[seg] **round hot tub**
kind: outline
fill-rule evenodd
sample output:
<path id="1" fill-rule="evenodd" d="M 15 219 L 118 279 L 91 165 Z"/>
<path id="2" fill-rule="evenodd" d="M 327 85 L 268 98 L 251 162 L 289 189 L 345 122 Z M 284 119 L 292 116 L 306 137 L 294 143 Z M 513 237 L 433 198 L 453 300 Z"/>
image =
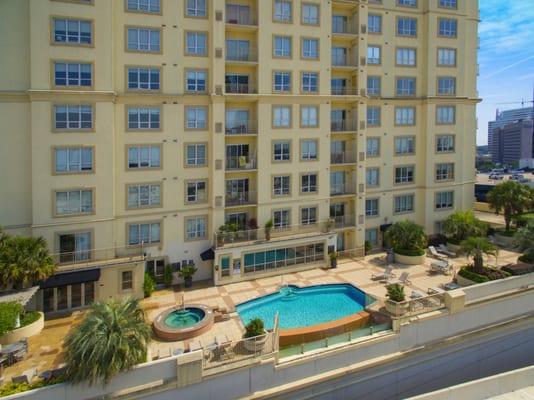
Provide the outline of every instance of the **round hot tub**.
<path id="1" fill-rule="evenodd" d="M 180 306 L 173 307 L 164 311 L 157 316 L 153 323 L 153 330 L 158 338 L 171 341 L 177 341 L 191 338 L 206 332 L 212 327 L 214 320 L 214 316 L 212 310 L 205 305 L 191 304 L 184 307 Z"/>

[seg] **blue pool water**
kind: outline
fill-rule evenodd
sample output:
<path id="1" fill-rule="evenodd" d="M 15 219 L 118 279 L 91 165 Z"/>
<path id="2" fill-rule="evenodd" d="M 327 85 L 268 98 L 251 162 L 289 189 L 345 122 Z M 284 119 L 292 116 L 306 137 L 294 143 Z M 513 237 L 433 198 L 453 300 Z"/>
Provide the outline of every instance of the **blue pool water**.
<path id="1" fill-rule="evenodd" d="M 322 285 L 300 288 L 293 286 L 284 287 L 278 292 L 239 304 L 236 308 L 245 326 L 252 319 L 261 317 L 267 329 L 273 329 L 275 314 L 279 312 L 279 325 L 281 329 L 286 329 L 311 326 L 326 322 L 333 321 L 360 312 L 365 308 L 366 300 L 366 294 L 360 290 L 349 284 L 333 284 L 331 285 Z"/>

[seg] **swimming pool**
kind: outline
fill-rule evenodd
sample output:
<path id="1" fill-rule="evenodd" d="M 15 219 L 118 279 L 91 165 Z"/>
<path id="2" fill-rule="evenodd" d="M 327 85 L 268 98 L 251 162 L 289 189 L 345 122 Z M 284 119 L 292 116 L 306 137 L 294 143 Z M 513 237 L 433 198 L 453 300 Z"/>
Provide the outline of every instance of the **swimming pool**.
<path id="1" fill-rule="evenodd" d="M 368 296 L 364 292 L 349 284 L 330 284 L 328 285 L 320 285 L 301 288 L 294 286 L 283 287 L 277 292 L 242 303 L 235 307 L 245 325 L 252 319 L 261 317 L 267 329 L 273 329 L 275 314 L 279 312 L 279 329 L 286 329 L 303 328 L 335 321 L 363 311 L 366 305 Z"/>

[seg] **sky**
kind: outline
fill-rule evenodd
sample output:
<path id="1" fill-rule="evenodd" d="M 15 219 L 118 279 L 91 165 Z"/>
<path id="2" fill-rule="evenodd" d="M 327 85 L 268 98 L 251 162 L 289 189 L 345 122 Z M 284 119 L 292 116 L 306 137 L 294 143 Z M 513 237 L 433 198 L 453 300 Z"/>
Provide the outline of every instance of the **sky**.
<path id="1" fill-rule="evenodd" d="M 495 109 L 521 108 L 521 104 L 498 104 L 519 102 L 523 99 L 532 100 L 534 80 L 534 0 L 479 0 L 480 15 L 481 21 L 479 28 L 480 46 L 479 55 L 480 75 L 478 81 L 479 96 L 484 100 L 477 107 L 478 126 L 477 139 L 477 145 L 487 144 L 487 123 L 495 118 Z M 533 105 L 526 102 L 525 107 Z"/>

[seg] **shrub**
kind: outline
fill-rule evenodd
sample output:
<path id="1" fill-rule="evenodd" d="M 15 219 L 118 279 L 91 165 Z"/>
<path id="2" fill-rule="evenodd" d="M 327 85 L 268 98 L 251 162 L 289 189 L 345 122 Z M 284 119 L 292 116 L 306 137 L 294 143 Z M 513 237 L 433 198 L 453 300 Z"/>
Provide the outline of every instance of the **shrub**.
<path id="1" fill-rule="evenodd" d="M 245 338 L 249 338 L 259 336 L 264 334 L 265 332 L 264 325 L 263 321 L 259 318 L 254 318 L 245 327 L 246 331 L 244 336 Z"/>
<path id="2" fill-rule="evenodd" d="M 391 301 L 396 302 L 401 302 L 405 300 L 405 298 L 404 287 L 401 285 L 396 283 L 394 284 L 389 285 L 385 288 L 387 289 L 387 293 L 386 295 Z"/>
<path id="3" fill-rule="evenodd" d="M 534 272 L 534 265 L 527 264 L 523 263 L 520 263 L 516 264 L 512 264 L 504 266 L 501 269 L 506 272 L 507 272 L 512 275 L 516 276 L 517 275 L 522 275 Z"/>
<path id="4" fill-rule="evenodd" d="M 365 255 L 371 254 L 370 253 L 372 249 L 372 246 L 370 242 L 366 240 L 364 245 L 365 251 Z"/>
<path id="5" fill-rule="evenodd" d="M 28 384 L 26 383 L 8 383 L 1 387 L 0 388 L 0 397 L 7 396 L 14 394 L 20 393 L 25 391 L 39 388 L 64 382 L 64 377 L 59 377 L 57 378 L 53 378 L 47 381 L 43 380 L 40 380 L 36 382 Z"/>
<path id="6" fill-rule="evenodd" d="M 385 234 L 385 241 L 391 246 L 392 246 L 395 252 L 401 254 L 399 251 L 406 250 L 415 250 L 419 252 L 426 247 L 426 236 L 423 228 L 415 223 L 408 220 L 397 222 L 390 227 L 388 229 Z"/>
<path id="7" fill-rule="evenodd" d="M 26 312 L 22 314 L 20 322 L 21 323 L 21 327 L 26 326 L 36 321 L 40 318 L 40 313 L 36 311 L 32 311 L 30 312 Z"/>
<path id="8" fill-rule="evenodd" d="M 463 277 L 477 283 L 482 283 L 486 282 L 505 278 L 511 275 L 510 273 L 500 270 L 485 267 L 481 272 L 475 271 L 474 266 L 466 266 L 461 268 L 458 274 Z"/>
<path id="9" fill-rule="evenodd" d="M 467 211 L 456 211 L 447 217 L 443 225 L 443 230 L 448 237 L 458 243 L 466 239 L 471 236 L 482 236 L 486 234 L 488 225 L 476 218 L 473 212 L 469 210 Z"/>
<path id="10" fill-rule="evenodd" d="M 143 289 L 145 298 L 146 297 L 148 297 L 155 291 L 156 285 L 155 281 L 151 274 L 147 272 L 145 272 L 144 276 Z"/>
<path id="11" fill-rule="evenodd" d="M 164 283 L 166 287 L 170 287 L 172 285 L 173 279 L 173 275 L 172 266 L 170 265 L 166 265 L 164 271 Z"/>
<path id="12" fill-rule="evenodd" d="M 17 318 L 23 311 L 23 307 L 20 303 L 14 302 L 6 302 L 4 303 L 0 303 L 0 336 L 12 331 L 15 327 L 16 322 Z M 22 320 L 21 323 L 22 326 Z"/>
<path id="13" fill-rule="evenodd" d="M 462 277 L 477 283 L 481 283 L 488 282 L 490 279 L 487 277 L 474 272 L 468 269 L 468 267 L 464 267 L 463 269 L 462 267 L 458 273 L 458 275 Z"/>

